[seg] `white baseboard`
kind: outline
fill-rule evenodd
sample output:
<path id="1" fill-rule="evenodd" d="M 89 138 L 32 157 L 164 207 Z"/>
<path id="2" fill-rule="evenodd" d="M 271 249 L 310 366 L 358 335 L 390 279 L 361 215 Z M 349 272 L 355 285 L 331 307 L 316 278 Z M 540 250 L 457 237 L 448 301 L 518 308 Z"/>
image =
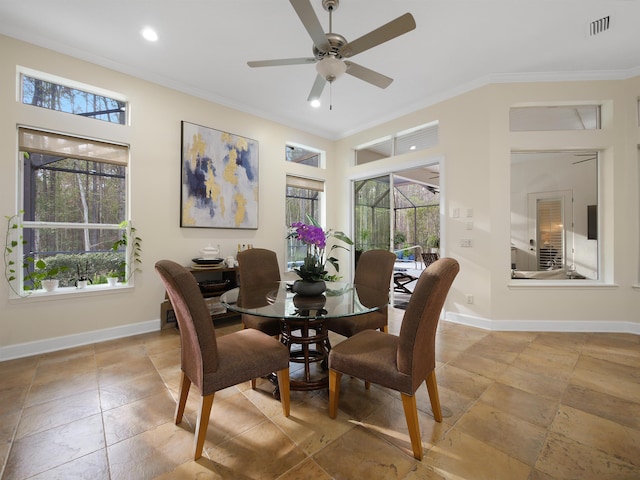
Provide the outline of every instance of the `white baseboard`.
<path id="1" fill-rule="evenodd" d="M 159 330 L 161 324 L 160 319 L 105 329 L 36 341 L 0 347 L 0 361 L 10 360 L 84 345 L 106 341 Z"/>
<path id="2" fill-rule="evenodd" d="M 446 312 L 444 319 L 456 323 L 492 331 L 525 331 L 548 332 L 573 332 L 628 333 L 640 335 L 640 324 L 626 321 L 565 321 L 557 320 L 553 321 L 545 320 L 493 320 L 469 315 Z M 4 361 L 19 358 L 125 337 L 160 330 L 160 319 L 148 321 L 84 333 L 0 347 L 0 361 Z"/>
<path id="3" fill-rule="evenodd" d="M 444 319 L 452 322 L 492 331 L 518 331 L 541 332 L 579 332 L 602 333 L 627 333 L 640 335 L 640 323 L 636 323 L 627 321 L 600 321 L 560 320 L 494 320 L 468 315 L 450 312 L 446 312 Z"/>

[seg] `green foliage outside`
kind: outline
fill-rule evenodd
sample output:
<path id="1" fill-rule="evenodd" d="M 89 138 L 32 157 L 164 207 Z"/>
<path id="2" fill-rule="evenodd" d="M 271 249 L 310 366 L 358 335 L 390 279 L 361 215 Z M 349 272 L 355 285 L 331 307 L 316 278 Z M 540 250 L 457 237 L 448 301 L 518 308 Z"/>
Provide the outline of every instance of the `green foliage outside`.
<path id="1" fill-rule="evenodd" d="M 107 283 L 107 277 L 117 277 L 125 284 L 138 269 L 141 262 L 141 239 L 136 233 L 136 229 L 127 222 L 121 222 L 121 236 L 116 239 L 111 246 L 111 251 L 101 252 L 65 253 L 47 255 L 43 254 L 35 255 L 24 254 L 22 263 L 18 263 L 14 260 L 17 249 L 20 245 L 24 248 L 27 243 L 24 238 L 18 215 L 5 216 L 7 222 L 4 254 L 5 272 L 5 278 L 16 295 L 23 295 L 15 287 L 15 283 L 22 269 L 24 282 L 23 289 L 27 292 L 42 288 L 42 281 L 46 279 L 59 279 L 59 287 L 74 287 L 78 279 L 85 279 L 90 283 L 94 285 Z M 127 249 L 130 242 L 132 249 Z M 124 257 L 129 251 L 129 258 Z"/>

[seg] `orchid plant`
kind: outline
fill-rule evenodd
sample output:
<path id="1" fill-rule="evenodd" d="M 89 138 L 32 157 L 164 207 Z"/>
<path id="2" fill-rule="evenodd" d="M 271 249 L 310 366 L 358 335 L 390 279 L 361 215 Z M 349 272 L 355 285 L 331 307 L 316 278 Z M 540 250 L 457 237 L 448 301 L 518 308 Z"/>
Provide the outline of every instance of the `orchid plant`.
<path id="1" fill-rule="evenodd" d="M 340 278 L 336 275 L 329 275 L 326 267 L 329 262 L 338 273 L 339 267 L 338 259 L 331 254 L 334 250 L 340 248 L 348 250 L 344 245 L 332 244 L 327 252 L 327 239 L 332 238 L 353 246 L 353 242 L 347 235 L 340 231 L 329 230 L 325 231 L 320 226 L 315 219 L 307 215 L 308 223 L 296 222 L 291 225 L 287 238 L 293 238 L 297 239 L 306 245 L 307 250 L 303 264 L 293 270 L 304 281 L 334 281 Z"/>

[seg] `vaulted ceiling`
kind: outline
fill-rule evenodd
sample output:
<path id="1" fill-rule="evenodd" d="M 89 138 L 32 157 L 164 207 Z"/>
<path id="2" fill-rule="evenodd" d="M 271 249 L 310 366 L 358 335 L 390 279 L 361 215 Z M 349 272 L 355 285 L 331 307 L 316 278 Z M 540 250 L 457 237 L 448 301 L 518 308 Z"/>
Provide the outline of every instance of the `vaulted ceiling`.
<path id="1" fill-rule="evenodd" d="M 416 21 L 416 29 L 355 56 L 353 62 L 393 78 L 394 82 L 384 90 L 347 74 L 324 88 L 321 108 L 311 108 L 307 100 L 317 73 L 313 64 L 249 68 L 246 61 L 288 58 L 312 57 L 312 40 L 289 1 L 241 0 L 228 1 L 210 0 L 111 0 L 107 2 L 84 0 L 9 0 L 0 2 L 0 33 L 310 132 L 334 140 L 490 82 L 628 78 L 640 74 L 640 27 L 640 0 L 342 0 L 333 15 L 333 30 L 351 41 L 409 11 Z M 309 0 L 326 33 L 329 29 L 329 14 L 323 9 L 321 0 Z M 609 28 L 596 35 L 590 35 L 590 23 L 609 16 Z M 155 44 L 144 41 L 139 32 L 146 26 L 154 27 L 160 38 Z M 30 67 L 28 58 L 23 59 L 24 66 Z"/>

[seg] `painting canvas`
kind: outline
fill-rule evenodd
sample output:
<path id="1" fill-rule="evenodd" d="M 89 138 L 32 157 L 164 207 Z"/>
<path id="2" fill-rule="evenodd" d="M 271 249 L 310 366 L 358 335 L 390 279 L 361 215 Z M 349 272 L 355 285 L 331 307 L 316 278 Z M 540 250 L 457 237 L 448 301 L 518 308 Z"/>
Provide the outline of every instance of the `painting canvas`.
<path id="1" fill-rule="evenodd" d="M 182 158 L 181 227 L 235 228 L 242 229 L 258 229 L 258 142 L 245 137 L 182 121 Z"/>

